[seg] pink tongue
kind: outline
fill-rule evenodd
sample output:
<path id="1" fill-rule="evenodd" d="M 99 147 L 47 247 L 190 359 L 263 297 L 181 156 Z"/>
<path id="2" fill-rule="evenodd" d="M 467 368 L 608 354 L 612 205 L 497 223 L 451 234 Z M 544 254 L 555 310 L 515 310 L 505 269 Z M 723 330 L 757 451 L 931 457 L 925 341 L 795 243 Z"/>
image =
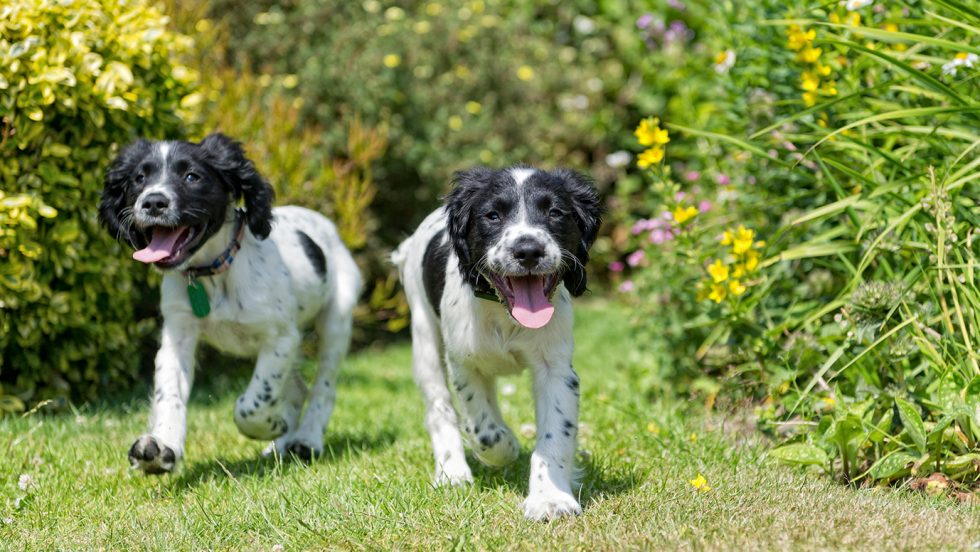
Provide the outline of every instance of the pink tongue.
<path id="1" fill-rule="evenodd" d="M 551 320 L 555 309 L 553 305 L 549 302 L 544 293 L 544 278 L 539 276 L 530 276 L 526 277 L 512 277 L 508 279 L 514 294 L 513 303 L 511 314 L 523 326 L 534 329 L 543 327 Z"/>
<path id="2" fill-rule="evenodd" d="M 149 245 L 143 249 L 134 252 L 132 256 L 135 260 L 146 263 L 152 263 L 160 261 L 175 254 L 174 248 L 179 238 L 187 228 L 185 227 L 179 227 L 171 229 L 160 227 L 155 227 L 153 233 L 152 239 Z"/>

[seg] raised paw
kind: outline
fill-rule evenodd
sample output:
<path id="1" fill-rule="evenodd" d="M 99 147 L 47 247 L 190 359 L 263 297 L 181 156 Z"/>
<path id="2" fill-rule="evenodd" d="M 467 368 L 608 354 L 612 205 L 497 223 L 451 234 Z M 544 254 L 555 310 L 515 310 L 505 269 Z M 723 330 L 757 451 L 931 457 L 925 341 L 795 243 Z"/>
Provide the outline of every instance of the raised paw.
<path id="1" fill-rule="evenodd" d="M 161 443 L 154 437 L 150 435 L 143 435 L 132 445 L 128 453 L 128 457 L 133 468 L 139 469 L 146 474 L 160 474 L 172 472 L 175 468 L 178 456 L 173 449 Z"/>
<path id="2" fill-rule="evenodd" d="M 517 459 L 520 451 L 519 443 L 511 431 L 505 427 L 498 427 L 492 424 L 490 428 L 473 437 L 473 451 L 481 462 L 488 466 L 496 468 L 506 466 Z"/>
<path id="3" fill-rule="evenodd" d="M 322 456 L 323 452 L 322 440 L 318 441 L 314 439 L 303 438 L 294 434 L 287 434 L 277 439 L 266 448 L 263 452 L 263 456 L 270 456 L 275 453 L 282 457 L 294 456 L 303 461 L 310 461 L 318 457 Z"/>
<path id="4" fill-rule="evenodd" d="M 249 399 L 245 394 L 237 400 L 234 412 L 234 421 L 240 432 L 247 437 L 258 440 L 271 440 L 286 434 L 290 429 L 285 410 L 277 401 L 273 400 L 265 402 Z"/>
<path id="5" fill-rule="evenodd" d="M 549 492 L 539 492 L 527 497 L 523 504 L 525 518 L 534 521 L 548 521 L 566 516 L 578 515 L 582 514 L 582 508 L 576 499 L 570 494 L 554 490 Z"/>

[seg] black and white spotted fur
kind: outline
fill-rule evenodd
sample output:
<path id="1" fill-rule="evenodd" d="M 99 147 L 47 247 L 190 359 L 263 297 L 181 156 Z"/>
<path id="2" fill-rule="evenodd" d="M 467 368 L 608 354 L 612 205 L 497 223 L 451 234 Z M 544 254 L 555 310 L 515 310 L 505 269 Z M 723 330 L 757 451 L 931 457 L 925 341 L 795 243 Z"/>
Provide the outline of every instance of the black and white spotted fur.
<path id="1" fill-rule="evenodd" d="M 476 169 L 460 173 L 444 207 L 429 215 L 393 255 L 411 307 L 414 375 L 427 404 L 426 423 L 435 453 L 435 484 L 464 484 L 473 480 L 464 455 L 464 438 L 480 461 L 490 466 L 503 466 L 517 459 L 520 444 L 501 417 L 495 390 L 496 377 L 530 368 L 533 378 L 538 438 L 532 455 L 529 491 L 522 508 L 527 519 L 542 520 L 582 513 L 572 489 L 578 420 L 579 380 L 573 367 L 572 299 L 586 290 L 585 262 L 600 225 L 600 208 L 596 191 L 587 179 L 569 170 L 546 171 L 523 167 L 502 170 Z M 555 288 L 549 291 L 555 313 L 543 327 L 533 329 L 519 323 L 511 314 L 505 277 L 524 274 L 538 275 Z M 502 301 L 487 300 L 474 295 L 476 289 L 494 290 Z M 452 384 L 463 431 L 461 435 L 447 380 Z"/>
<path id="2" fill-rule="evenodd" d="M 322 453 L 324 432 L 334 406 L 337 369 L 349 346 L 353 310 L 361 288 L 361 274 L 331 221 L 316 212 L 295 206 L 272 208 L 273 191 L 257 172 L 238 143 L 220 134 L 212 134 L 199 143 L 139 140 L 122 151 L 108 172 L 98 213 L 112 235 L 138 249 L 146 247 L 156 226 L 190 228 L 172 256 L 154 264 L 163 271 L 161 309 L 164 318 L 161 347 L 156 357 L 149 432 L 138 439 L 128 452 L 132 464 L 147 473 L 171 472 L 184 453 L 188 398 L 193 380 L 197 345 L 201 340 L 231 355 L 257 358 L 252 380 L 235 405 L 234 421 L 246 437 L 274 441 L 267 450 L 307 457 Z M 183 269 L 209 264 L 228 247 L 234 235 L 236 202 L 243 201 L 247 226 L 240 249 L 228 271 L 200 278 L 210 299 L 211 313 L 199 319 L 191 311 Z M 310 390 L 294 368 L 304 329 L 314 327 L 319 337 L 319 370 Z"/>

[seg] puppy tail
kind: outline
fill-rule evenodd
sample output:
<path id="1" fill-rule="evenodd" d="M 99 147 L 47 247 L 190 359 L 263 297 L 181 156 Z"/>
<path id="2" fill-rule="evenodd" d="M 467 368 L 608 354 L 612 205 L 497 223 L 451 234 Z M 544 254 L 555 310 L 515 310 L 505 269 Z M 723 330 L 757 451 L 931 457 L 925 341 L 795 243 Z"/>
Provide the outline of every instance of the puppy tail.
<path id="1" fill-rule="evenodd" d="M 389 259 L 399 270 L 401 272 L 407 261 L 408 253 L 411 249 L 410 243 L 413 239 L 410 237 L 401 243 L 390 255 Z"/>

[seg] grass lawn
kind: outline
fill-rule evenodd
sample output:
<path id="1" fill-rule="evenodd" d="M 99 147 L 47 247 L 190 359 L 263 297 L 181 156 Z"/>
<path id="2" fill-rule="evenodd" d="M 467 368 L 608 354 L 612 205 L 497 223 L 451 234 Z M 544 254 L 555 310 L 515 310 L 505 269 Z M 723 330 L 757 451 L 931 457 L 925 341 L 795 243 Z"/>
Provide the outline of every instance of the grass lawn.
<path id="1" fill-rule="evenodd" d="M 473 465 L 476 483 L 468 488 L 432 488 L 430 443 L 422 422 L 422 402 L 411 377 L 409 344 L 359 352 L 344 365 L 337 406 L 326 437 L 328 456 L 311 464 L 258 458 L 264 444 L 240 437 L 232 420 L 232 405 L 250 375 L 244 368 L 231 375 L 199 370 L 190 408 L 186 461 L 176 474 L 149 478 L 129 470 L 125 453 L 147 423 L 149 387 L 136 389 L 133 399 L 86 407 L 71 415 L 39 414 L 0 422 L 0 548 L 14 550 L 92 549 L 270 549 L 281 543 L 286 549 L 513 549 L 758 549 L 787 548 L 942 549 L 974 547 L 980 540 L 980 508 L 889 489 L 852 490 L 817 477 L 771 464 L 757 439 L 727 429 L 724 419 L 687 415 L 685 403 L 651 403 L 634 386 L 623 352 L 631 349 L 621 310 L 596 300 L 578 305 L 576 366 L 582 386 L 583 516 L 542 525 L 524 521 L 519 508 L 527 482 L 533 412 L 527 375 L 503 382 L 503 415 L 522 438 L 524 452 L 516 464 L 498 472 Z M 699 492 L 688 482 L 701 472 L 712 489 Z M 28 492 L 18 488 L 29 474 Z M 651 421 L 660 432 L 648 431 Z"/>

